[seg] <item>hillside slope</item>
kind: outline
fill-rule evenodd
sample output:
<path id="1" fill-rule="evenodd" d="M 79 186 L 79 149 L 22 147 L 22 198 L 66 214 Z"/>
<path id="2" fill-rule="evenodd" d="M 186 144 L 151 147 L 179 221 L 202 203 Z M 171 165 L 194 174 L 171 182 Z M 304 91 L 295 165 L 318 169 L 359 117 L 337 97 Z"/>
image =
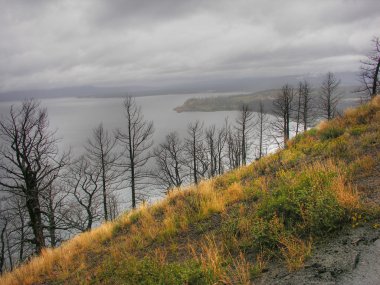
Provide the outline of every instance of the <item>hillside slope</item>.
<path id="1" fill-rule="evenodd" d="M 327 123 L 321 123 L 318 127 L 298 136 L 289 142 L 287 149 L 279 151 L 245 167 L 208 181 L 203 181 L 199 185 L 173 191 L 163 200 L 151 206 L 144 206 L 125 214 L 113 223 L 108 223 L 90 232 L 79 235 L 55 249 L 46 249 L 41 256 L 0 278 L 0 284 L 230 284 L 302 284 L 296 280 L 303 280 L 304 284 L 317 284 L 314 279 L 335 282 L 346 278 L 344 269 L 332 274 L 325 263 L 337 263 L 321 253 L 325 251 L 344 260 L 352 259 L 356 267 L 359 257 L 345 256 L 345 244 L 361 245 L 360 232 L 373 234 L 372 243 L 378 238 L 380 194 L 380 98 L 375 98 L 371 103 L 347 111 L 343 117 Z M 307 270 L 320 272 L 317 277 Z"/>

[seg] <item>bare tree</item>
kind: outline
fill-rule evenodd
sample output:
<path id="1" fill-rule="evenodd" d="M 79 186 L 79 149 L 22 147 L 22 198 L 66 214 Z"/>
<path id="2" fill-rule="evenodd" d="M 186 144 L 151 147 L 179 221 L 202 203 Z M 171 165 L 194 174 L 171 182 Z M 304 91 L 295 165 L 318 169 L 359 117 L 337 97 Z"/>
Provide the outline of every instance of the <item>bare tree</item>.
<path id="1" fill-rule="evenodd" d="M 6 270 L 8 271 L 13 269 L 14 265 L 17 264 L 34 253 L 35 249 L 31 245 L 30 240 L 32 236 L 29 225 L 29 221 L 27 217 L 27 212 L 25 208 L 25 202 L 20 200 L 20 196 L 7 193 L 7 195 L 2 197 L 0 201 L 0 235 L 0 268 L 3 272 Z"/>
<path id="2" fill-rule="evenodd" d="M 189 123 L 187 128 L 188 136 L 185 141 L 185 148 L 187 157 L 189 162 L 189 166 L 191 170 L 193 178 L 193 182 L 198 185 L 199 180 L 202 175 L 204 171 L 200 165 L 202 162 L 202 158 L 204 154 L 203 137 L 203 124 L 198 120 L 192 123 Z"/>
<path id="3" fill-rule="evenodd" d="M 116 142 L 117 142 L 115 137 L 113 137 L 104 129 L 102 124 L 100 124 L 95 128 L 93 130 L 92 137 L 88 141 L 85 147 L 86 153 L 94 167 L 99 169 L 101 173 L 101 180 L 102 190 L 103 204 L 104 220 L 108 221 L 110 218 L 108 212 L 108 207 L 107 203 L 109 194 L 117 189 L 120 183 L 120 174 L 117 170 L 117 164 L 120 157 L 115 150 Z"/>
<path id="4" fill-rule="evenodd" d="M 303 87 L 303 83 L 301 82 L 299 82 L 298 89 L 298 91 L 295 96 L 296 101 L 296 105 L 294 109 L 296 117 L 295 118 L 296 122 L 296 126 L 295 135 L 297 135 L 299 131 L 301 118 L 302 100 Z"/>
<path id="5" fill-rule="evenodd" d="M 235 169 L 241 166 L 241 152 L 242 154 L 241 147 L 242 146 L 241 139 L 241 134 L 238 130 L 233 128 L 230 126 L 228 126 L 227 131 L 227 150 L 229 169 Z"/>
<path id="6" fill-rule="evenodd" d="M 359 91 L 367 94 L 371 98 L 380 92 L 380 79 L 379 75 L 380 71 L 380 41 L 379 37 L 374 37 L 372 41 L 372 49 L 365 60 L 361 61 L 362 65 L 360 74 L 359 74 L 362 85 Z"/>
<path id="7" fill-rule="evenodd" d="M 216 126 L 212 125 L 205 130 L 205 138 L 207 147 L 209 164 L 210 164 L 209 171 L 209 177 L 214 177 L 217 172 L 217 161 L 216 140 Z"/>
<path id="8" fill-rule="evenodd" d="M 175 187 L 180 187 L 186 180 L 188 173 L 185 168 L 186 167 L 185 154 L 185 146 L 181 141 L 179 137 L 177 132 L 171 132 L 165 137 L 165 141 L 159 144 L 154 150 L 154 155 L 156 162 L 156 167 L 152 174 L 157 183 L 160 187 L 164 187 L 166 192 Z"/>
<path id="9" fill-rule="evenodd" d="M 144 183 L 144 181 L 149 175 L 148 171 L 144 169 L 144 168 L 151 156 L 149 150 L 153 144 L 152 138 L 154 130 L 153 122 L 145 120 L 140 107 L 136 103 L 134 98 L 130 97 L 126 97 L 124 101 L 124 111 L 127 125 L 125 131 L 118 130 L 117 138 L 124 148 L 124 158 L 123 166 L 125 170 L 129 175 L 128 179 L 131 190 L 132 202 L 132 208 L 136 208 L 137 196 L 137 192 Z"/>
<path id="10" fill-rule="evenodd" d="M 7 248 L 9 264 L 12 268 L 12 264 L 20 262 L 24 260 L 34 253 L 34 249 L 30 243 L 31 238 L 33 237 L 28 217 L 28 213 L 25 207 L 25 201 L 24 197 L 13 195 L 5 197 L 7 213 L 9 220 L 9 228 L 7 231 Z M 13 263 L 13 259 L 15 260 Z"/>
<path id="11" fill-rule="evenodd" d="M 258 129 L 258 136 L 259 140 L 258 147 L 258 152 L 257 159 L 260 159 L 264 154 L 265 143 L 268 124 L 268 118 L 266 113 L 265 112 L 264 105 L 262 101 L 261 100 L 259 104 L 258 115 L 258 125 L 257 123 Z"/>
<path id="12" fill-rule="evenodd" d="M 285 146 L 290 137 L 290 122 L 292 115 L 292 104 L 294 97 L 294 88 L 287 84 L 282 87 L 282 91 L 277 96 L 273 102 L 274 113 L 277 117 L 277 122 L 273 125 L 275 132 L 281 134 L 283 138 L 283 141 Z"/>
<path id="13" fill-rule="evenodd" d="M 217 129 L 216 134 L 216 148 L 215 146 L 216 154 L 215 169 L 219 175 L 223 173 L 224 172 L 224 168 L 225 146 L 227 142 L 227 132 L 228 122 L 226 118 L 225 124 L 224 126 Z"/>
<path id="14" fill-rule="evenodd" d="M 340 84 L 340 80 L 336 78 L 332 72 L 328 72 L 325 78 L 322 83 L 319 100 L 319 110 L 322 117 L 328 120 L 332 119 L 336 116 L 337 112 L 337 106 L 341 98 L 338 92 L 338 88 Z"/>
<path id="15" fill-rule="evenodd" d="M 239 133 L 240 133 L 241 143 L 241 165 L 246 165 L 247 161 L 247 153 L 249 149 L 250 143 L 250 134 L 254 126 L 254 114 L 249 108 L 247 104 L 243 104 L 240 109 L 239 115 L 238 116 L 236 120 L 236 128 Z"/>
<path id="16" fill-rule="evenodd" d="M 108 207 L 108 211 L 110 220 L 114 220 L 119 216 L 120 212 L 120 197 L 118 197 L 117 193 L 113 192 L 111 194 L 107 196 L 108 201 L 107 205 Z"/>
<path id="17" fill-rule="evenodd" d="M 63 179 L 60 181 L 56 181 L 49 187 L 44 191 L 42 196 L 41 203 L 42 208 L 44 213 L 45 227 L 47 231 L 46 237 L 48 238 L 51 247 L 55 247 L 61 243 L 67 235 L 66 231 L 70 229 L 66 222 L 66 213 L 70 211 L 67 206 L 69 199 L 69 193 L 65 190 L 64 183 Z"/>
<path id="18" fill-rule="evenodd" d="M 314 103 L 312 95 L 312 87 L 310 83 L 308 81 L 304 80 L 303 82 L 300 82 L 299 87 L 299 94 L 301 98 L 301 119 L 303 126 L 303 130 L 306 131 L 308 127 L 312 124 L 315 118 L 314 109 Z"/>
<path id="19" fill-rule="evenodd" d="M 67 154 L 59 155 L 57 145 L 57 141 L 54 136 L 54 132 L 49 131 L 48 126 L 47 110 L 40 108 L 40 103 L 34 100 L 27 100 L 22 103 L 21 107 L 16 109 L 12 105 L 8 117 L 0 122 L 0 136 L 3 142 L 0 152 L 0 159 L 2 163 L 0 166 L 0 183 L 4 191 L 10 192 L 25 198 L 27 208 L 34 237 L 32 241 L 35 246 L 36 252 L 40 253 L 45 244 L 45 240 L 42 219 L 42 213 L 40 204 L 41 192 L 48 188 L 58 176 L 60 171 L 67 161 Z"/>
<path id="20" fill-rule="evenodd" d="M 6 232 L 8 224 L 8 218 L 4 210 L 5 209 L 0 208 L 0 273 L 1 275 L 4 271 L 5 264 L 6 250 Z M 1 203 L 0 205 L 1 207 Z"/>
<path id="21" fill-rule="evenodd" d="M 82 232 L 90 230 L 96 222 L 100 221 L 101 215 L 99 211 L 101 203 L 101 170 L 93 167 L 88 159 L 83 155 L 69 167 L 69 172 L 66 177 L 67 185 L 67 191 L 71 194 L 72 200 L 67 202 L 69 206 L 66 213 L 65 218 L 68 228 L 72 228 Z"/>
<path id="22" fill-rule="evenodd" d="M 224 169 L 224 164 L 223 160 L 224 156 L 224 150 L 226 143 L 227 139 L 227 135 L 226 131 L 227 121 L 226 125 L 219 128 L 217 128 L 214 124 L 206 129 L 205 132 L 206 150 L 207 148 L 208 156 L 207 160 L 209 163 L 209 177 L 212 177 L 218 174 L 222 174 Z"/>

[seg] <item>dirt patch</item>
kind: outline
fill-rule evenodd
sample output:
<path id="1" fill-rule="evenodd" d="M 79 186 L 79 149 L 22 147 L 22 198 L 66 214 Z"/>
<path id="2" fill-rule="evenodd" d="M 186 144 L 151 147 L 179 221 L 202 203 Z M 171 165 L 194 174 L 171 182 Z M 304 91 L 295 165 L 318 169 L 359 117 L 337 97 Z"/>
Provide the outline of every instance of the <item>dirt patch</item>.
<path id="1" fill-rule="evenodd" d="M 328 238 L 317 243 L 313 250 L 313 255 L 305 264 L 304 268 L 295 272 L 288 272 L 283 262 L 277 262 L 269 264 L 267 271 L 261 275 L 258 279 L 254 280 L 254 284 L 277 284 L 281 285 L 308 284 L 329 284 L 352 285 L 361 284 L 366 285 L 379 284 L 380 280 L 380 229 L 374 229 L 370 224 L 357 228 L 346 228 L 337 235 Z"/>

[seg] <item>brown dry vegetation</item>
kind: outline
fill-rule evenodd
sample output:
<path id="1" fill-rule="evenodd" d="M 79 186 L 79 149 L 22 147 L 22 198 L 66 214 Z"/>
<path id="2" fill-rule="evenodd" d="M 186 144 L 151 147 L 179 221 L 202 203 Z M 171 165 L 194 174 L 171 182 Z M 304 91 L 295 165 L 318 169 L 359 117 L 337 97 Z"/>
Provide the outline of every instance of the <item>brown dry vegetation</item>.
<path id="1" fill-rule="evenodd" d="M 378 224 L 380 195 L 378 174 L 380 169 L 380 100 L 378 96 L 369 103 L 347 111 L 341 118 L 322 123 L 316 128 L 304 133 L 289 141 L 287 149 L 279 151 L 248 166 L 188 188 L 174 190 L 163 200 L 153 205 L 144 205 L 123 215 L 115 222 L 105 224 L 90 232 L 79 235 L 55 249 L 47 249 L 39 256 L 2 277 L 0 283 L 5 285 L 22 284 L 250 284 L 271 259 L 281 259 L 290 271 L 299 269 L 312 253 L 313 243 L 346 226 L 358 226 L 361 221 Z"/>

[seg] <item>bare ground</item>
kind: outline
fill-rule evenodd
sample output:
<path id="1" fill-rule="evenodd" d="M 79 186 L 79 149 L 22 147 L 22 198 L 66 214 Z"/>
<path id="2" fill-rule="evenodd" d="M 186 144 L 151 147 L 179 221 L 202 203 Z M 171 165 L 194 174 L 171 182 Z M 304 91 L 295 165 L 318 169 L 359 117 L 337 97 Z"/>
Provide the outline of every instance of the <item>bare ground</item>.
<path id="1" fill-rule="evenodd" d="M 280 285 L 307 284 L 313 284 L 368 285 L 376 285 L 380 284 L 380 229 L 374 229 L 371 223 L 354 229 L 350 228 L 346 228 L 337 235 L 320 242 L 314 247 L 312 256 L 306 263 L 304 268 L 298 271 L 289 273 L 282 263 L 270 264 L 267 272 L 262 274 L 260 278 L 254 281 L 254 284 L 276 284 Z"/>

